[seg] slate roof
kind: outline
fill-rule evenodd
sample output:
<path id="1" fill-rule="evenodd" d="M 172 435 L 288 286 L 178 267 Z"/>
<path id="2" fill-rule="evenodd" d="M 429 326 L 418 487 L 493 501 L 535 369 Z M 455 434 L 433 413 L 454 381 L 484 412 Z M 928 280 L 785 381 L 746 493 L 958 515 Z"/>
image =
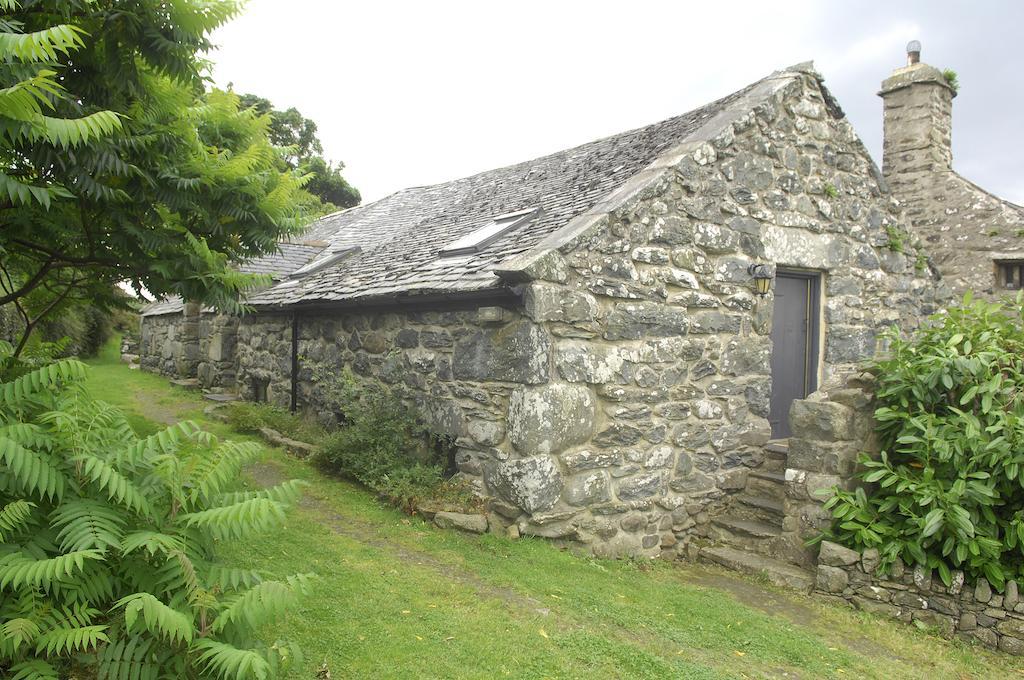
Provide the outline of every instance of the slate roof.
<path id="1" fill-rule="evenodd" d="M 360 246 L 362 252 L 297 281 L 287 281 L 253 295 L 247 302 L 255 306 L 282 306 L 300 303 L 367 302 L 404 295 L 465 293 L 502 287 L 503 283 L 491 270 L 495 265 L 527 251 L 608 195 L 739 100 L 769 77 L 735 93 L 680 116 L 526 162 L 435 185 L 401 190 L 380 200 L 321 218 L 311 226 L 306 238 L 330 242 L 323 255 L 345 247 Z M 537 206 L 543 210 L 542 215 L 471 255 L 441 258 L 437 252 L 447 244 L 487 224 L 493 217 Z"/>
<path id="2" fill-rule="evenodd" d="M 324 245 L 312 245 L 308 243 L 295 243 L 283 242 L 278 244 L 279 252 L 268 255 L 239 265 L 238 270 L 245 273 L 262 274 L 268 274 L 276 280 L 282 279 L 311 260 L 324 249 Z M 156 301 L 145 306 L 140 313 L 144 316 L 154 316 L 181 312 L 183 308 L 182 299 L 178 296 L 170 296 L 165 299 Z"/>
<path id="3" fill-rule="evenodd" d="M 238 269 L 244 273 L 267 274 L 279 279 L 284 277 L 307 263 L 324 249 L 323 245 L 309 245 L 310 238 L 304 238 L 305 243 L 295 243 L 283 242 L 278 244 L 279 252 L 275 253 L 241 264 Z"/>

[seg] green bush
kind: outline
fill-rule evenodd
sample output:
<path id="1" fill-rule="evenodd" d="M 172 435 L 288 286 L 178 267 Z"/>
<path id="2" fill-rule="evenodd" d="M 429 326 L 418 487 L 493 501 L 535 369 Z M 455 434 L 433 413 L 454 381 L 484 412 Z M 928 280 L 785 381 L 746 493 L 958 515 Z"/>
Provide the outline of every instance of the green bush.
<path id="1" fill-rule="evenodd" d="M 254 433 L 265 427 L 273 429 L 293 439 L 312 444 L 318 443 L 326 434 L 324 429 L 309 418 L 294 414 L 268 403 L 232 402 L 226 408 L 227 421 L 239 431 L 243 432 Z"/>
<path id="2" fill-rule="evenodd" d="M 90 398 L 82 383 L 87 368 L 76 360 L 66 359 L 34 368 L 4 360 L 0 381 L 0 676 L 20 679 L 70 677 L 125 678 L 266 678 L 275 676 L 297 652 L 289 644 L 261 644 L 259 635 L 307 585 L 307 574 L 276 581 L 262 580 L 259 573 L 218 565 L 213 551 L 219 541 L 242 539 L 280 526 L 286 509 L 299 493 L 296 480 L 256 492 L 230 492 L 242 466 L 259 453 L 252 443 L 222 442 L 185 421 L 140 440 L 118 410 Z M 0 342 L 0 359 L 10 358 L 11 346 Z"/>
<path id="3" fill-rule="evenodd" d="M 341 417 L 341 427 L 323 441 L 316 459 L 327 469 L 359 481 L 410 513 L 419 503 L 427 502 L 465 509 L 475 506 L 475 499 L 464 482 L 445 478 L 448 442 L 445 438 L 432 434 L 424 425 L 401 391 L 381 384 L 363 385 L 346 368 L 338 375 L 319 374 L 318 379 L 325 390 L 324 399 Z"/>
<path id="4" fill-rule="evenodd" d="M 898 558 L 937 570 L 944 583 L 951 584 L 951 569 L 962 569 L 973 579 L 984 577 L 1001 590 L 1005 580 L 1024 576 L 1024 298 L 1019 294 L 1015 303 L 991 304 L 965 298 L 963 306 L 933 317 L 908 338 L 891 335 L 891 352 L 870 366 L 878 379 L 876 421 L 882 453 L 879 460 L 862 459 L 861 479 L 870 485 L 852 492 L 839 491 L 826 504 L 835 517 L 829 536 L 841 543 L 858 549 L 878 547 L 885 569 Z"/>

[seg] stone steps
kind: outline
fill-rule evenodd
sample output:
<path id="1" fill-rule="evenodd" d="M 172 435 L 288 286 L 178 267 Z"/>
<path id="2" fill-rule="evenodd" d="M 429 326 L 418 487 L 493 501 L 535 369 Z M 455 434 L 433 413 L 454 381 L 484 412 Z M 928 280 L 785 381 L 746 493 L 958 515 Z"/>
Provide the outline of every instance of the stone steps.
<path id="1" fill-rule="evenodd" d="M 770 539 L 779 537 L 781 533 L 781 526 L 775 525 L 760 521 L 729 516 L 712 518 L 713 525 L 735 536 L 759 539 Z"/>
<path id="2" fill-rule="evenodd" d="M 806 592 L 810 592 L 814 585 L 814 574 L 789 564 L 764 556 L 754 554 L 726 546 L 701 548 L 698 557 L 704 561 L 714 563 L 734 571 L 765 577 L 775 586 Z"/>
<path id="3" fill-rule="evenodd" d="M 782 499 L 753 495 L 748 492 L 738 495 L 734 501 L 734 509 L 747 518 L 773 525 L 781 528 L 784 515 L 784 505 Z"/>
<path id="4" fill-rule="evenodd" d="M 772 441 L 763 447 L 764 455 L 764 462 L 759 470 L 772 473 L 784 474 L 788 455 L 788 445 L 778 441 Z"/>
<path id="5" fill-rule="evenodd" d="M 747 478 L 746 493 L 753 495 L 773 499 L 781 502 L 785 496 L 785 477 L 784 473 L 778 472 L 768 472 L 760 470 L 750 471 Z"/>

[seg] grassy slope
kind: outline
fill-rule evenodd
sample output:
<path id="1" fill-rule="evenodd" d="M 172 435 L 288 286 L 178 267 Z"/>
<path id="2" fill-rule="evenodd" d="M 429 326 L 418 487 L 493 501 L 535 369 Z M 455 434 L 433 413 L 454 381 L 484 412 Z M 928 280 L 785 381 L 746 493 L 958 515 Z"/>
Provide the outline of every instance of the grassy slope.
<path id="1" fill-rule="evenodd" d="M 287 529 L 246 544 L 225 545 L 224 561 L 281 575 L 310 571 L 319 574 L 315 592 L 269 635 L 296 640 L 306 652 L 305 665 L 292 676 L 310 679 L 325 661 L 335 678 L 398 677 L 625 677 L 742 678 L 759 677 L 984 678 L 1024 675 L 1017 661 L 957 643 L 947 643 L 909 627 L 769 589 L 753 581 L 697 567 L 660 563 L 651 565 L 580 558 L 540 540 L 511 541 L 492 536 L 477 537 L 442 531 L 381 505 L 365 491 L 345 481 L 330 478 L 270 448 L 245 485 L 298 476 L 310 482 L 304 502 L 290 514 Z M 170 387 L 163 378 L 131 371 L 118 363 L 113 343 L 92 364 L 91 384 L 98 397 L 123 406 L 140 432 L 154 431 L 158 422 L 192 417 L 219 435 L 235 436 L 223 425 L 202 419 L 203 400 L 196 394 Z"/>

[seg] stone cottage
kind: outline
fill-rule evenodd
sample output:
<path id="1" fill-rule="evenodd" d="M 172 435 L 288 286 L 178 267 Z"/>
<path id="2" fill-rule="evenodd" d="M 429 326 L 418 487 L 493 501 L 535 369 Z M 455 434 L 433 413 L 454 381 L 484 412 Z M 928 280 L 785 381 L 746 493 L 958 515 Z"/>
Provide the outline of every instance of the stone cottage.
<path id="1" fill-rule="evenodd" d="M 1024 208 L 996 197 L 954 171 L 952 165 L 952 102 L 957 92 L 939 69 L 920 61 L 920 43 L 915 41 L 908 45 L 908 63 L 885 80 L 879 93 L 884 103 L 884 133 L 883 172 L 895 196 L 903 205 L 917 235 L 923 240 L 923 246 L 958 297 L 969 290 L 988 298 L 999 297 L 1024 288 Z"/>
<path id="2" fill-rule="evenodd" d="M 230 321 L 189 305 L 146 311 L 141 342 L 144 367 L 239 391 L 242 396 L 335 417 L 323 404 L 314 375 L 346 366 L 367 379 L 405 384 L 433 429 L 454 438 L 457 469 L 487 498 L 491 528 L 573 541 L 600 555 L 653 555 L 665 549 L 692 554 L 700 543 L 729 542 L 801 564 L 809 560 L 793 518 L 787 523 L 787 477 L 791 406 L 876 351 L 880 330 L 895 323 L 911 326 L 932 309 L 938 280 L 911 244 L 906 222 L 876 166 L 816 72 L 801 64 L 771 75 L 729 96 L 680 116 L 527 162 L 436 185 L 409 189 L 317 221 L 302 244 L 283 245 L 283 258 L 305 247 L 306 263 L 278 267 L 279 282 L 249 299 L 255 312 Z M 792 422 L 843 437 L 842 414 L 811 406 Z M 801 494 L 819 477 L 799 477 Z"/>

